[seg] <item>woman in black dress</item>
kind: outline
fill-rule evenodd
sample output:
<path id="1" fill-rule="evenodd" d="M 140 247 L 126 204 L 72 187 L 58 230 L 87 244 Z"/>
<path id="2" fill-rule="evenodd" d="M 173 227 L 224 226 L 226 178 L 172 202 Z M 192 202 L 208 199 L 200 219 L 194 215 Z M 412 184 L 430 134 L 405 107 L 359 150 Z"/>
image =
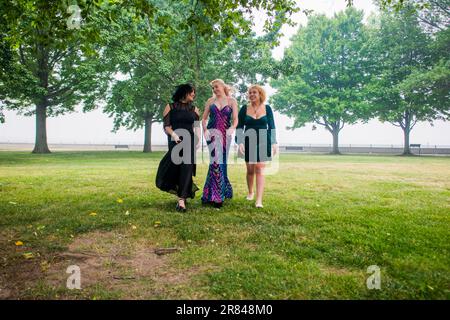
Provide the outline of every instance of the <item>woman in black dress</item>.
<path id="1" fill-rule="evenodd" d="M 177 194 L 178 198 L 178 202 L 176 208 L 177 211 L 186 212 L 186 199 L 189 197 L 193 199 L 198 188 L 194 183 L 192 178 L 196 173 L 195 153 L 199 146 L 200 140 L 199 109 L 192 104 L 195 97 L 195 88 L 188 83 L 178 86 L 172 98 L 173 102 L 165 106 L 163 114 L 164 129 L 168 136 L 168 140 L 169 150 L 162 159 L 159 165 L 156 177 L 156 186 L 160 189 L 170 193 Z"/>

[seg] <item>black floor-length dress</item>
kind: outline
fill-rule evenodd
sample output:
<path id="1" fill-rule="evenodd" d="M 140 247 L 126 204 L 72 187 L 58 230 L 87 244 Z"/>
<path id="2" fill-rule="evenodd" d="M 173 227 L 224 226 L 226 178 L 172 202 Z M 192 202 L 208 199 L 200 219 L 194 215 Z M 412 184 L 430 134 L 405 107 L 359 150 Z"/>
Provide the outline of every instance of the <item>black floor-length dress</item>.
<path id="1" fill-rule="evenodd" d="M 200 189 L 195 185 L 192 177 L 196 175 L 195 152 L 195 145 L 196 141 L 194 131 L 194 123 L 200 119 L 195 111 L 195 107 L 190 103 L 183 103 L 177 102 L 170 105 L 170 112 L 164 118 L 164 127 L 171 126 L 174 131 L 178 129 L 185 129 L 189 134 L 186 136 L 179 134 L 181 139 L 190 138 L 190 159 L 179 164 L 174 163 L 171 157 L 174 148 L 177 144 L 168 135 L 168 141 L 169 149 L 160 162 L 156 177 L 156 186 L 163 191 L 178 195 L 181 198 L 195 198 L 195 192 Z M 182 150 L 178 155 L 183 156 Z"/>

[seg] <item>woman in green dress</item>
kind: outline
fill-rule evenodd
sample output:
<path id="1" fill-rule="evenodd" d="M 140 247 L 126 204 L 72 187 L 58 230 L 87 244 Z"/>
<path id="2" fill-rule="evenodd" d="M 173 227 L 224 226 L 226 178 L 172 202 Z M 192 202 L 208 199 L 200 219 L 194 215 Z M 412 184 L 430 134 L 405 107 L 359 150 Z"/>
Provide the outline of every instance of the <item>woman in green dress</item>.
<path id="1" fill-rule="evenodd" d="M 277 150 L 277 144 L 275 126 L 273 112 L 270 106 L 265 104 L 266 94 L 263 88 L 258 85 L 253 85 L 249 87 L 248 96 L 250 104 L 243 106 L 240 111 L 238 117 L 238 124 L 236 134 L 236 139 L 239 146 L 239 154 L 244 156 L 247 169 L 247 181 L 248 191 L 247 200 L 253 200 L 254 196 L 254 182 L 256 177 L 256 208 L 263 208 L 262 201 L 265 181 L 264 176 L 265 161 L 272 161 L 272 156 L 276 154 Z"/>

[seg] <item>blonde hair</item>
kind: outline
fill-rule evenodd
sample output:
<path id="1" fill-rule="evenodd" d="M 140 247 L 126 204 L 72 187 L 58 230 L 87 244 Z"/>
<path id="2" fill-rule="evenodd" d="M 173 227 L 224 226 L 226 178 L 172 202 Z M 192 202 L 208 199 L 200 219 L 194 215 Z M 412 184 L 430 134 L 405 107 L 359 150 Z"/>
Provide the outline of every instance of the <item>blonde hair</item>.
<path id="1" fill-rule="evenodd" d="M 257 84 L 252 84 L 254 85 L 250 85 L 250 87 L 248 89 L 248 93 L 249 93 L 251 89 L 256 89 L 258 91 L 260 98 L 260 103 L 264 103 L 266 100 L 266 93 L 262 86 L 261 86 Z"/>
<path id="2" fill-rule="evenodd" d="M 231 97 L 234 92 L 234 91 L 233 87 L 227 84 L 221 79 L 215 79 L 210 82 L 211 87 L 214 83 L 219 83 L 223 86 L 225 95 L 228 97 Z M 213 96 L 215 96 L 214 91 L 213 92 Z"/>

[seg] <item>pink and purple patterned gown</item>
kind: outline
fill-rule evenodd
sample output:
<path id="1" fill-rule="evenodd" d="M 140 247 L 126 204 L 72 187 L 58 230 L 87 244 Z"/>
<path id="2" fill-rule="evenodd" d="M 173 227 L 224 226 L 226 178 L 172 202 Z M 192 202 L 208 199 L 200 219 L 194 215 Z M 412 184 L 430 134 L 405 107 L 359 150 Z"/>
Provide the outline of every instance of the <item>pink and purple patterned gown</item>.
<path id="1" fill-rule="evenodd" d="M 203 203 L 215 203 L 219 204 L 225 202 L 223 200 L 232 198 L 232 187 L 227 175 L 227 159 L 231 142 L 231 136 L 227 136 L 227 130 L 231 125 L 231 120 L 233 111 L 231 106 L 227 105 L 220 109 L 213 103 L 210 107 L 209 121 L 207 127 L 210 133 L 212 133 L 210 139 L 207 143 L 210 157 L 210 164 L 203 191 L 203 194 L 201 199 Z"/>

